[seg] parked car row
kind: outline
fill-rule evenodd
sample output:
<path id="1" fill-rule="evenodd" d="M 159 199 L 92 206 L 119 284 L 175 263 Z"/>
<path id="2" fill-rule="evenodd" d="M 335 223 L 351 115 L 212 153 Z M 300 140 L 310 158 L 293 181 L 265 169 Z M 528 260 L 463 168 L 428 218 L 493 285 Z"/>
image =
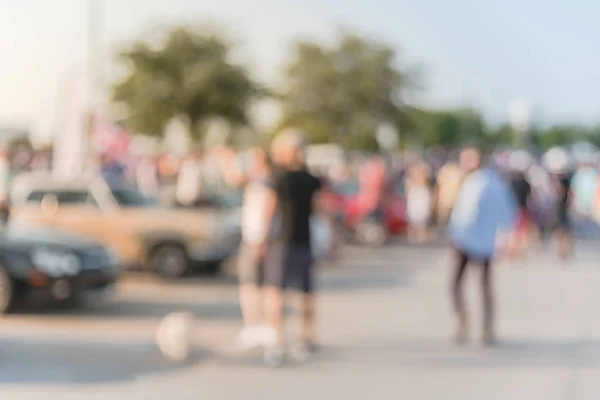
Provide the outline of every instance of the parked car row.
<path id="1" fill-rule="evenodd" d="M 235 255 L 239 246 L 240 237 L 239 214 L 230 208 L 208 206 L 194 209 L 163 208 L 130 185 L 98 178 L 57 181 L 46 171 L 20 175 L 14 179 L 11 191 L 10 223 L 0 231 L 0 313 L 8 312 L 18 299 L 32 290 L 48 292 L 54 299 L 75 304 L 87 291 L 107 289 L 115 284 L 121 270 L 142 270 L 153 271 L 166 278 L 179 278 L 195 268 L 217 273 L 223 263 Z"/>

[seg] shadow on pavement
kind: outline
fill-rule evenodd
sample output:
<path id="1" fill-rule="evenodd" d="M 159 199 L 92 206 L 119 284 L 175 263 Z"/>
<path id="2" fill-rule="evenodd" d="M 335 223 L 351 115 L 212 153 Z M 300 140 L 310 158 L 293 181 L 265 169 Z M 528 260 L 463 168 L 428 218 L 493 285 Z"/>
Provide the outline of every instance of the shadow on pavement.
<path id="1" fill-rule="evenodd" d="M 371 345 L 343 346 L 326 346 L 314 359 L 315 371 L 330 368 L 334 365 L 371 364 L 379 366 L 418 368 L 491 368 L 538 367 L 542 368 L 553 367 L 569 367 L 574 366 L 596 368 L 600 366 L 600 341 L 563 341 L 505 340 L 498 342 L 494 347 L 483 347 L 477 341 L 463 347 L 457 347 L 449 340 L 412 340 L 408 339 L 387 343 L 378 342 Z"/>
<path id="2" fill-rule="evenodd" d="M 199 320 L 216 320 L 221 321 L 226 320 L 241 321 L 242 317 L 240 306 L 238 302 L 217 302 L 213 303 L 197 302 L 157 301 L 145 299 L 116 299 L 110 303 L 96 306 L 91 305 L 78 308 L 68 308 L 50 303 L 28 303 L 14 313 L 17 315 L 26 316 L 30 315 L 35 316 L 42 314 L 46 317 L 69 317 L 139 319 L 160 319 L 173 312 L 190 312 Z M 286 309 L 286 315 L 292 314 L 292 308 Z"/>
<path id="3" fill-rule="evenodd" d="M 350 275 L 338 276 L 326 276 L 320 277 L 317 281 L 317 289 L 329 292 L 332 291 L 338 291 L 342 292 L 349 291 L 370 290 L 375 289 L 387 289 L 401 287 L 408 285 L 409 281 L 408 277 L 400 277 L 397 275 L 383 276 L 354 276 Z"/>
<path id="4" fill-rule="evenodd" d="M 114 347 L 107 344 L 101 346 L 82 343 L 67 343 L 63 341 L 43 341 L 43 343 L 25 343 L 17 341 L 9 341 L 1 340 L 0 345 L 2 352 L 2 359 L 0 363 L 0 384 L 84 384 L 130 381 L 149 375 L 168 373 L 191 367 L 210 354 L 200 350 L 194 353 L 190 361 L 183 364 L 172 363 L 165 360 L 158 351 L 152 347 L 127 349 L 122 346 Z"/>
<path id="5" fill-rule="evenodd" d="M 107 304 L 96 306 L 88 306 L 80 308 L 66 308 L 51 304 L 29 304 L 18 312 L 22 315 L 36 315 L 43 311 L 44 315 L 99 317 L 120 318 L 147 318 L 152 319 L 161 318 L 172 312 L 189 312 L 195 315 L 197 319 L 222 320 L 241 320 L 240 304 L 220 302 L 216 303 L 163 301 L 124 299 L 116 299 Z"/>

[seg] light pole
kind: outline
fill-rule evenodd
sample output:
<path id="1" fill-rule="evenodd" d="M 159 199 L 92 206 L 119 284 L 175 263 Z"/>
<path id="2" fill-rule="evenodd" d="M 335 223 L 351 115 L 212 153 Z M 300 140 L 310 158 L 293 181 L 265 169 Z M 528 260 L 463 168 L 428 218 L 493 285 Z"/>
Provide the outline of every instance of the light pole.
<path id="1" fill-rule="evenodd" d="M 517 143 L 520 147 L 527 143 L 525 143 L 526 136 L 531 126 L 532 114 L 532 108 L 530 102 L 525 99 L 515 99 L 509 104 L 508 113 L 509 122 L 517 134 Z"/>
<path id="2" fill-rule="evenodd" d="M 88 0 L 88 91 L 89 123 L 88 130 L 87 143 L 88 153 L 90 150 L 90 136 L 92 132 L 94 124 L 94 120 L 98 113 L 99 105 L 99 99 L 101 72 L 100 66 L 102 57 L 101 54 L 101 38 L 103 25 L 104 9 L 103 0 Z"/>

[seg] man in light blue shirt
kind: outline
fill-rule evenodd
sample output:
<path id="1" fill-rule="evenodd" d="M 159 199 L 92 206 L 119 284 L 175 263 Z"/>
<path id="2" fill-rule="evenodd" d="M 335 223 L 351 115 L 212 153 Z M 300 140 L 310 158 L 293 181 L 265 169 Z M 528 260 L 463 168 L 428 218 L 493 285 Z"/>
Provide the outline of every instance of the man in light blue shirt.
<path id="1" fill-rule="evenodd" d="M 517 212 L 516 200 L 509 186 L 493 168 L 480 168 L 481 160 L 480 154 L 475 148 L 468 148 L 461 153 L 461 165 L 468 174 L 459 193 L 451 218 L 449 226 L 450 239 L 456 252 L 456 263 L 453 284 L 453 300 L 457 323 L 457 341 L 462 344 L 467 338 L 468 322 L 462 292 L 462 286 L 467 266 L 471 260 L 482 264 L 482 277 L 484 308 L 483 342 L 490 345 L 494 340 L 493 325 L 493 302 L 491 284 L 491 262 L 495 255 L 501 242 L 506 239 L 513 228 Z"/>

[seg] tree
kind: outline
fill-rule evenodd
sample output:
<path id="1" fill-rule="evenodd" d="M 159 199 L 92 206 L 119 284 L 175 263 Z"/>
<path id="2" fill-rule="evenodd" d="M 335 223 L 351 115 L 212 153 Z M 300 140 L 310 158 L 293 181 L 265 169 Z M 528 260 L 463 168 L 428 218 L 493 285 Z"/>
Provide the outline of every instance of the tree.
<path id="1" fill-rule="evenodd" d="M 206 130 L 206 124 L 213 118 L 222 119 L 234 126 L 244 127 L 249 124 L 247 110 L 250 104 L 261 91 L 250 77 L 246 69 L 229 61 L 230 46 L 222 37 L 217 34 L 180 27 L 174 29 L 168 33 L 165 40 L 157 48 L 145 42 L 138 42 L 123 50 L 119 55 L 119 59 L 127 68 L 127 74 L 124 79 L 116 84 L 113 91 L 113 101 L 125 104 L 130 111 L 124 122 L 128 127 L 136 132 L 159 136 L 163 134 L 166 124 L 175 117 L 183 117 L 189 124 L 190 132 L 200 138 Z"/>
<path id="2" fill-rule="evenodd" d="M 344 33 L 338 43 L 331 48 L 315 43 L 302 41 L 295 44 L 293 58 L 285 72 L 285 82 L 282 97 L 282 117 L 279 128 L 292 125 L 305 129 L 313 142 L 337 142 L 349 147 L 373 147 L 376 130 L 383 123 L 389 123 L 399 131 L 411 124 L 406 112 L 402 96 L 409 85 L 408 74 L 398 69 L 395 52 L 384 44 L 364 38 L 354 34 Z"/>
<path id="3" fill-rule="evenodd" d="M 428 147 L 436 145 L 440 145 L 448 149 L 456 148 L 466 143 L 484 145 L 488 142 L 487 130 L 480 114 L 474 110 L 470 109 L 460 109 L 456 110 L 439 110 L 435 111 L 427 110 L 422 110 L 414 114 L 414 119 L 416 126 L 416 137 L 421 145 Z"/>

